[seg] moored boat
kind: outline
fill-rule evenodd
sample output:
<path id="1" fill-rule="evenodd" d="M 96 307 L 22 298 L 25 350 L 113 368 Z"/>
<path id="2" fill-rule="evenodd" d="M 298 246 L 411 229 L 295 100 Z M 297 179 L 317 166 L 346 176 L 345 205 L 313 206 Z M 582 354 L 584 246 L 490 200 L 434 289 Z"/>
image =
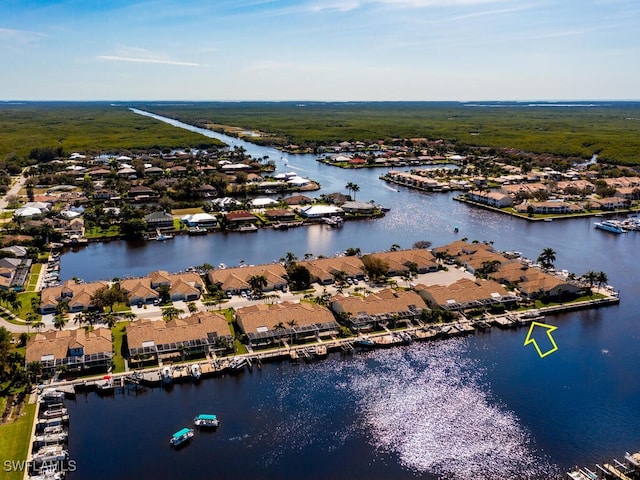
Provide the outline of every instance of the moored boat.
<path id="1" fill-rule="evenodd" d="M 61 445 L 50 445 L 43 447 L 39 450 L 33 455 L 32 460 L 34 466 L 40 466 L 44 464 L 49 464 L 54 463 L 63 462 L 67 460 L 69 456 L 68 451 L 64 449 Z"/>
<path id="2" fill-rule="evenodd" d="M 170 439 L 170 446 L 176 447 L 186 443 L 193 438 L 194 434 L 194 430 L 186 427 L 174 433 Z"/>
<path id="3" fill-rule="evenodd" d="M 187 230 L 188 235 L 192 236 L 205 235 L 208 233 L 207 229 L 202 227 L 196 226 L 197 227 L 192 227 Z"/>
<path id="4" fill-rule="evenodd" d="M 376 347 L 375 346 L 375 342 L 371 339 L 366 337 L 362 337 L 354 341 L 353 345 L 357 347 L 368 349 Z"/>
<path id="5" fill-rule="evenodd" d="M 43 417 L 48 418 L 56 418 L 65 416 L 68 413 L 66 408 L 64 406 L 60 405 L 56 405 L 54 406 L 49 408 L 42 413 Z"/>
<path id="6" fill-rule="evenodd" d="M 190 370 L 191 376 L 194 381 L 199 381 L 202 375 L 202 370 L 200 364 L 196 363 L 190 366 Z"/>
<path id="7" fill-rule="evenodd" d="M 594 223 L 594 226 L 599 229 L 618 234 L 627 232 L 622 226 L 621 222 L 613 220 L 605 220 L 603 221 Z"/>
<path id="8" fill-rule="evenodd" d="M 220 424 L 220 422 L 216 415 L 212 414 L 200 414 L 194 418 L 194 425 L 201 428 L 217 428 Z"/>
<path id="9" fill-rule="evenodd" d="M 232 372 L 238 372 L 243 370 L 245 365 L 247 362 L 245 358 L 243 357 L 235 357 L 231 359 L 229 363 L 229 367 Z"/>
<path id="10" fill-rule="evenodd" d="M 162 382 L 164 385 L 168 385 L 172 383 L 173 379 L 171 368 L 167 366 L 166 366 L 162 368 L 161 373 L 161 378 Z"/>
<path id="11" fill-rule="evenodd" d="M 327 356 L 328 352 L 327 347 L 326 345 L 316 345 L 314 351 L 315 355 L 318 357 L 323 357 Z"/>

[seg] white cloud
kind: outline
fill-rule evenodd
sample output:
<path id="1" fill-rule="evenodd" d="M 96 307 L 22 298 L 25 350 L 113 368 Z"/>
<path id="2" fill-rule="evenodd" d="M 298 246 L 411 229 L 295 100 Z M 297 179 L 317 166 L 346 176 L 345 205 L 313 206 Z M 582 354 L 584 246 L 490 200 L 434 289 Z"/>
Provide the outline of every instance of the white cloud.
<path id="1" fill-rule="evenodd" d="M 0 45 L 24 45 L 34 43 L 43 39 L 47 36 L 42 33 L 23 30 L 0 28 Z"/>
<path id="2" fill-rule="evenodd" d="M 128 62 L 139 63 L 162 64 L 168 65 L 187 66 L 193 66 L 197 67 L 202 66 L 202 64 L 190 62 L 179 61 L 163 59 L 153 58 L 139 58 L 122 56 L 110 55 L 101 55 L 97 58 L 104 60 L 113 61 Z"/>

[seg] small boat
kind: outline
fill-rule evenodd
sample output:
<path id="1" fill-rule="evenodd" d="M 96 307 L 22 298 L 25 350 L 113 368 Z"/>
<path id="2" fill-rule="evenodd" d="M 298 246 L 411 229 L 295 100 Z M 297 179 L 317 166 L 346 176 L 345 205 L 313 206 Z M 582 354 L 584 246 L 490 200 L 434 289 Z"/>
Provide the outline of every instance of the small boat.
<path id="1" fill-rule="evenodd" d="M 42 402 L 47 404 L 54 403 L 58 403 L 62 401 L 65 397 L 65 393 L 57 390 L 48 389 L 43 391 L 40 398 Z"/>
<path id="2" fill-rule="evenodd" d="M 247 361 L 244 357 L 236 357 L 231 359 L 229 363 L 229 367 L 232 372 L 238 372 L 243 370 L 245 365 Z"/>
<path id="3" fill-rule="evenodd" d="M 63 462 L 67 460 L 69 456 L 68 451 L 64 449 L 61 445 L 50 445 L 41 448 L 38 452 L 33 455 L 32 459 L 34 466 L 40 466 L 44 464 L 50 464 L 54 463 Z"/>
<path id="4" fill-rule="evenodd" d="M 172 239 L 173 239 L 173 235 L 168 234 L 164 234 L 158 230 L 157 231 L 156 241 L 166 241 Z"/>
<path id="5" fill-rule="evenodd" d="M 43 416 L 46 418 L 53 418 L 62 417 L 68 413 L 66 408 L 62 406 L 56 406 L 58 407 L 48 409 L 43 412 Z"/>
<path id="6" fill-rule="evenodd" d="M 354 341 L 354 346 L 362 348 L 375 348 L 375 343 L 372 339 L 363 337 Z"/>
<path id="7" fill-rule="evenodd" d="M 31 480 L 62 480 L 65 476 L 65 471 L 57 471 L 58 465 L 54 463 L 55 464 L 49 465 L 43 465 L 39 470 L 37 474 L 27 477 Z"/>
<path id="8" fill-rule="evenodd" d="M 187 230 L 188 235 L 192 236 L 205 235 L 208 233 L 207 229 L 202 227 L 196 226 L 197 227 L 192 227 Z"/>
<path id="9" fill-rule="evenodd" d="M 184 444 L 193 438 L 194 434 L 194 430 L 189 428 L 184 428 L 174 433 L 170 439 L 170 444 L 172 447 L 176 447 L 180 445 Z"/>
<path id="10" fill-rule="evenodd" d="M 103 381 L 97 383 L 98 393 L 102 395 L 108 395 L 114 393 L 115 389 L 115 384 L 114 386 L 113 378 L 109 375 L 103 377 Z"/>
<path id="11" fill-rule="evenodd" d="M 212 414 L 200 414 L 194 418 L 194 425 L 201 428 L 217 428 L 220 424 L 220 422 L 216 415 Z"/>
<path id="12" fill-rule="evenodd" d="M 199 381 L 202 375 L 202 370 L 200 364 L 196 363 L 190 366 L 190 370 L 191 376 L 194 381 Z"/>
<path id="13" fill-rule="evenodd" d="M 161 377 L 162 383 L 166 385 L 171 384 L 173 380 L 173 376 L 170 367 L 166 366 L 162 368 L 161 373 Z"/>
<path id="14" fill-rule="evenodd" d="M 328 355 L 327 346 L 325 345 L 316 345 L 314 351 L 315 355 L 318 357 L 324 357 Z"/>

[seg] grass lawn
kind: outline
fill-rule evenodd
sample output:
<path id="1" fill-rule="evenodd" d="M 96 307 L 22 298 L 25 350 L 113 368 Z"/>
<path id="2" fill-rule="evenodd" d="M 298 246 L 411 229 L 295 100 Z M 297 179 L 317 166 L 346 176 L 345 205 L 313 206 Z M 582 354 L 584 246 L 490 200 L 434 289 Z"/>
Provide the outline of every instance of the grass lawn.
<path id="1" fill-rule="evenodd" d="M 21 304 L 20 308 L 17 311 L 12 309 L 13 313 L 17 315 L 21 319 L 25 320 L 28 313 L 32 312 L 31 300 L 34 298 L 39 298 L 39 292 L 33 291 L 29 291 L 25 292 L 18 293 L 18 299 L 20 300 Z"/>
<path id="2" fill-rule="evenodd" d="M 199 207 L 195 207 L 195 208 L 172 209 L 171 213 L 173 216 L 177 216 L 180 217 L 186 215 L 190 215 L 198 213 L 204 213 L 204 212 L 203 208 Z"/>
<path id="3" fill-rule="evenodd" d="M 85 237 L 89 239 L 102 238 L 112 238 L 120 236 L 120 230 L 119 226 L 115 225 L 111 225 L 108 229 L 103 229 L 99 227 L 93 227 L 86 229 L 85 233 Z"/>
<path id="4" fill-rule="evenodd" d="M 28 404 L 24 406 L 22 414 L 16 421 L 0 426 L 0 449 L 3 461 L 13 461 L 26 460 L 28 452 L 30 435 L 35 414 L 36 404 Z M 2 478 L 8 480 L 14 479 L 16 480 L 21 479 L 25 476 L 23 471 L 5 472 Z"/>
<path id="5" fill-rule="evenodd" d="M 113 341 L 114 355 L 113 359 L 114 367 L 114 373 L 123 372 L 125 371 L 124 359 L 122 355 L 122 346 L 126 328 L 126 326 L 131 322 L 125 321 L 121 322 L 118 322 L 111 330 L 113 337 Z"/>
<path id="6" fill-rule="evenodd" d="M 35 291 L 36 284 L 43 266 L 43 264 L 39 263 L 34 263 L 31 268 L 30 275 L 27 284 L 26 291 Z"/>
<path id="7" fill-rule="evenodd" d="M 605 295 L 595 293 L 592 295 L 584 295 L 576 298 L 570 301 L 558 302 L 550 302 L 544 303 L 537 299 L 535 302 L 534 308 L 549 307 L 549 306 L 564 305 L 575 303 L 601 299 L 605 298 Z"/>

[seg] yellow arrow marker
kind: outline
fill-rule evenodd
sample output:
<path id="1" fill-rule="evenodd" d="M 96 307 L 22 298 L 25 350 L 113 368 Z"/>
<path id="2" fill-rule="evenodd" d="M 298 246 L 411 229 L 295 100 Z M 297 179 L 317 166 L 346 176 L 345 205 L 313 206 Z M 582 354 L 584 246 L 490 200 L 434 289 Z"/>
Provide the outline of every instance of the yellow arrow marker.
<path id="1" fill-rule="evenodd" d="M 540 357 L 543 358 L 548 355 L 558 350 L 558 347 L 553 338 L 551 333 L 559 327 L 533 321 L 531 324 L 527 335 L 524 342 L 525 346 L 531 343 L 533 344 Z M 553 347 L 547 351 L 543 353 L 540 348 L 537 342 L 532 335 L 535 327 L 540 327 L 545 329 L 549 340 Z"/>

